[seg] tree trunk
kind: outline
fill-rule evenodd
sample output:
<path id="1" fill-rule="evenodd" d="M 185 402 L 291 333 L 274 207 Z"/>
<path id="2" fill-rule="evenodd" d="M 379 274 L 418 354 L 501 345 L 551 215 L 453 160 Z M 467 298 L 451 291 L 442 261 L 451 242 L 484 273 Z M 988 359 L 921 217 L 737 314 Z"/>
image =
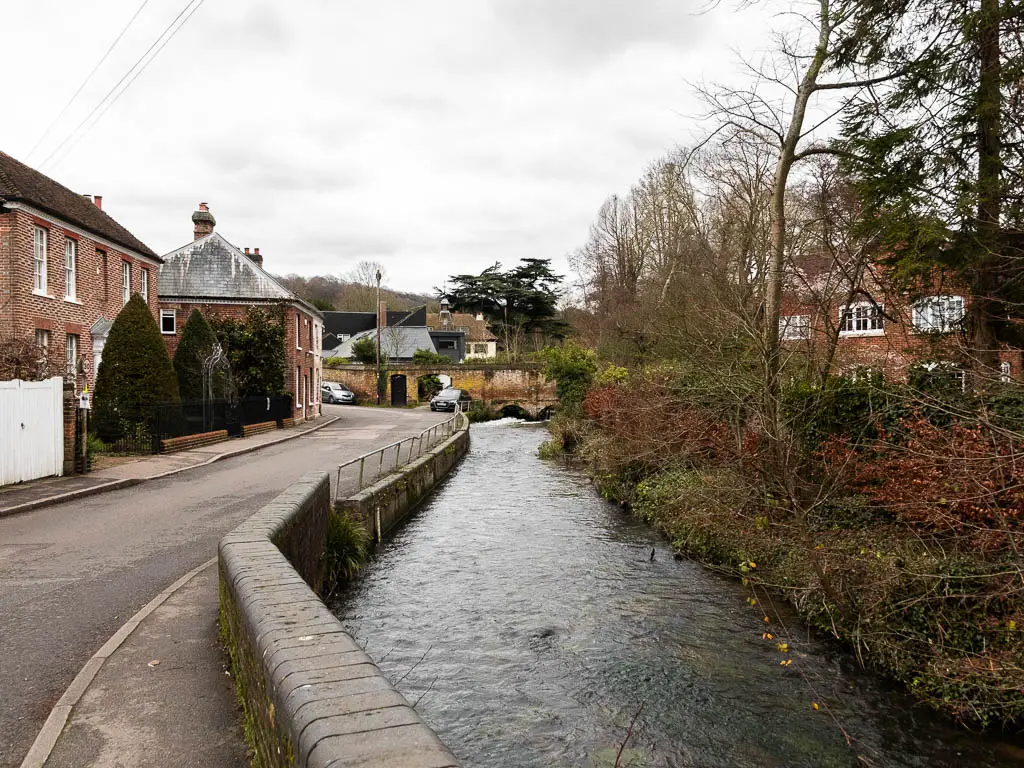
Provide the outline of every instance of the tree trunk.
<path id="1" fill-rule="evenodd" d="M 816 89 L 818 76 L 827 58 L 830 33 L 829 0 L 820 0 L 819 17 L 819 38 L 814 54 L 798 88 L 793 111 L 776 166 L 770 204 L 771 218 L 771 246 L 766 277 L 763 350 L 764 360 L 764 402 L 765 428 L 768 434 L 773 464 L 777 471 L 781 469 L 784 455 L 781 445 L 781 421 L 779 413 L 779 390 L 780 354 L 779 324 L 785 267 L 786 199 L 788 180 L 800 141 L 809 100 Z"/>
<path id="2" fill-rule="evenodd" d="M 980 63 L 977 112 L 978 149 L 978 196 L 976 229 L 979 252 L 974 273 L 970 322 L 971 351 L 973 359 L 974 386 L 993 377 L 998 361 L 998 351 L 993 323 L 1002 313 L 1000 302 L 993 297 L 997 289 L 1001 250 L 1002 154 L 1000 16 L 999 0 L 981 0 L 978 36 Z"/>

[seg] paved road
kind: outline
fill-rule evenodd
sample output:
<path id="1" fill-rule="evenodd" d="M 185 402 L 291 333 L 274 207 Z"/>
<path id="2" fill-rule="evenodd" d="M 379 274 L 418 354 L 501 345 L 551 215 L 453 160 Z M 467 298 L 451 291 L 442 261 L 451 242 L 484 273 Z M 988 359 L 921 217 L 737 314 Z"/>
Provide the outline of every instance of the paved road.
<path id="1" fill-rule="evenodd" d="M 413 411 L 325 406 L 325 411 L 342 419 L 305 437 L 160 480 L 6 518 L 0 518 L 0 768 L 18 767 L 53 705 L 86 661 L 126 620 L 175 579 L 215 555 L 218 539 L 308 470 L 330 469 L 342 461 L 414 433 L 445 418 L 425 410 Z"/>

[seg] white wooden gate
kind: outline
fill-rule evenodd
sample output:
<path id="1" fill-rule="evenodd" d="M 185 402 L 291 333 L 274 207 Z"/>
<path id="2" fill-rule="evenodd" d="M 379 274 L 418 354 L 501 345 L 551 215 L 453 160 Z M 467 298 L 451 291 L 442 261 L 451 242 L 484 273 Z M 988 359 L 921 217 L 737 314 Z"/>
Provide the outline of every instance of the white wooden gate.
<path id="1" fill-rule="evenodd" d="M 63 381 L 59 376 L 45 381 L 0 381 L 0 486 L 63 473 L 64 448 L 63 429 Z"/>

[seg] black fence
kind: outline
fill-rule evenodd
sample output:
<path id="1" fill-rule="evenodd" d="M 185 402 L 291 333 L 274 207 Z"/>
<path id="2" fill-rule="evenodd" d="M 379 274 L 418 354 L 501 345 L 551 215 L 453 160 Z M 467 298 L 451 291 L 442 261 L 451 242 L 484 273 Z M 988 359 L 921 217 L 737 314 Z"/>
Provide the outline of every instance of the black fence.
<path id="1" fill-rule="evenodd" d="M 279 426 L 292 415 L 292 395 L 286 394 L 272 397 L 249 397 L 234 401 L 223 400 L 189 401 L 148 406 L 144 410 L 140 421 L 126 423 L 116 439 L 105 442 L 94 437 L 90 439 L 90 450 L 95 453 L 113 455 L 132 455 L 160 453 L 162 440 L 223 430 L 231 437 L 241 437 L 243 426 L 273 421 Z"/>

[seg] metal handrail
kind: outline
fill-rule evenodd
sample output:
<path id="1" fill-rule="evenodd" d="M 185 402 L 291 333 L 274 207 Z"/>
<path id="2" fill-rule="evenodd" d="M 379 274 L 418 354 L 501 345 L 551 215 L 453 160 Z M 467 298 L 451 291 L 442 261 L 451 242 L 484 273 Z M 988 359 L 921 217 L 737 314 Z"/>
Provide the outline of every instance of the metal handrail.
<path id="1" fill-rule="evenodd" d="M 362 491 L 367 459 L 380 454 L 375 480 L 383 475 L 383 465 L 385 454 L 392 449 L 396 449 L 394 467 L 389 472 L 397 472 L 403 464 L 401 460 L 403 444 L 409 443 L 405 464 L 412 463 L 414 450 L 417 458 L 422 457 L 426 438 L 428 451 L 437 443 L 447 439 L 463 427 L 459 426 L 460 419 L 465 419 L 468 426 L 468 419 L 462 411 L 460 403 L 456 403 L 456 408 L 452 418 L 434 425 L 422 431 L 419 435 L 402 439 L 338 465 L 335 490 L 336 501 L 341 488 L 341 474 L 342 470 L 358 462 L 359 466 L 358 490 Z M 441 440 L 435 439 L 440 431 Z"/>

